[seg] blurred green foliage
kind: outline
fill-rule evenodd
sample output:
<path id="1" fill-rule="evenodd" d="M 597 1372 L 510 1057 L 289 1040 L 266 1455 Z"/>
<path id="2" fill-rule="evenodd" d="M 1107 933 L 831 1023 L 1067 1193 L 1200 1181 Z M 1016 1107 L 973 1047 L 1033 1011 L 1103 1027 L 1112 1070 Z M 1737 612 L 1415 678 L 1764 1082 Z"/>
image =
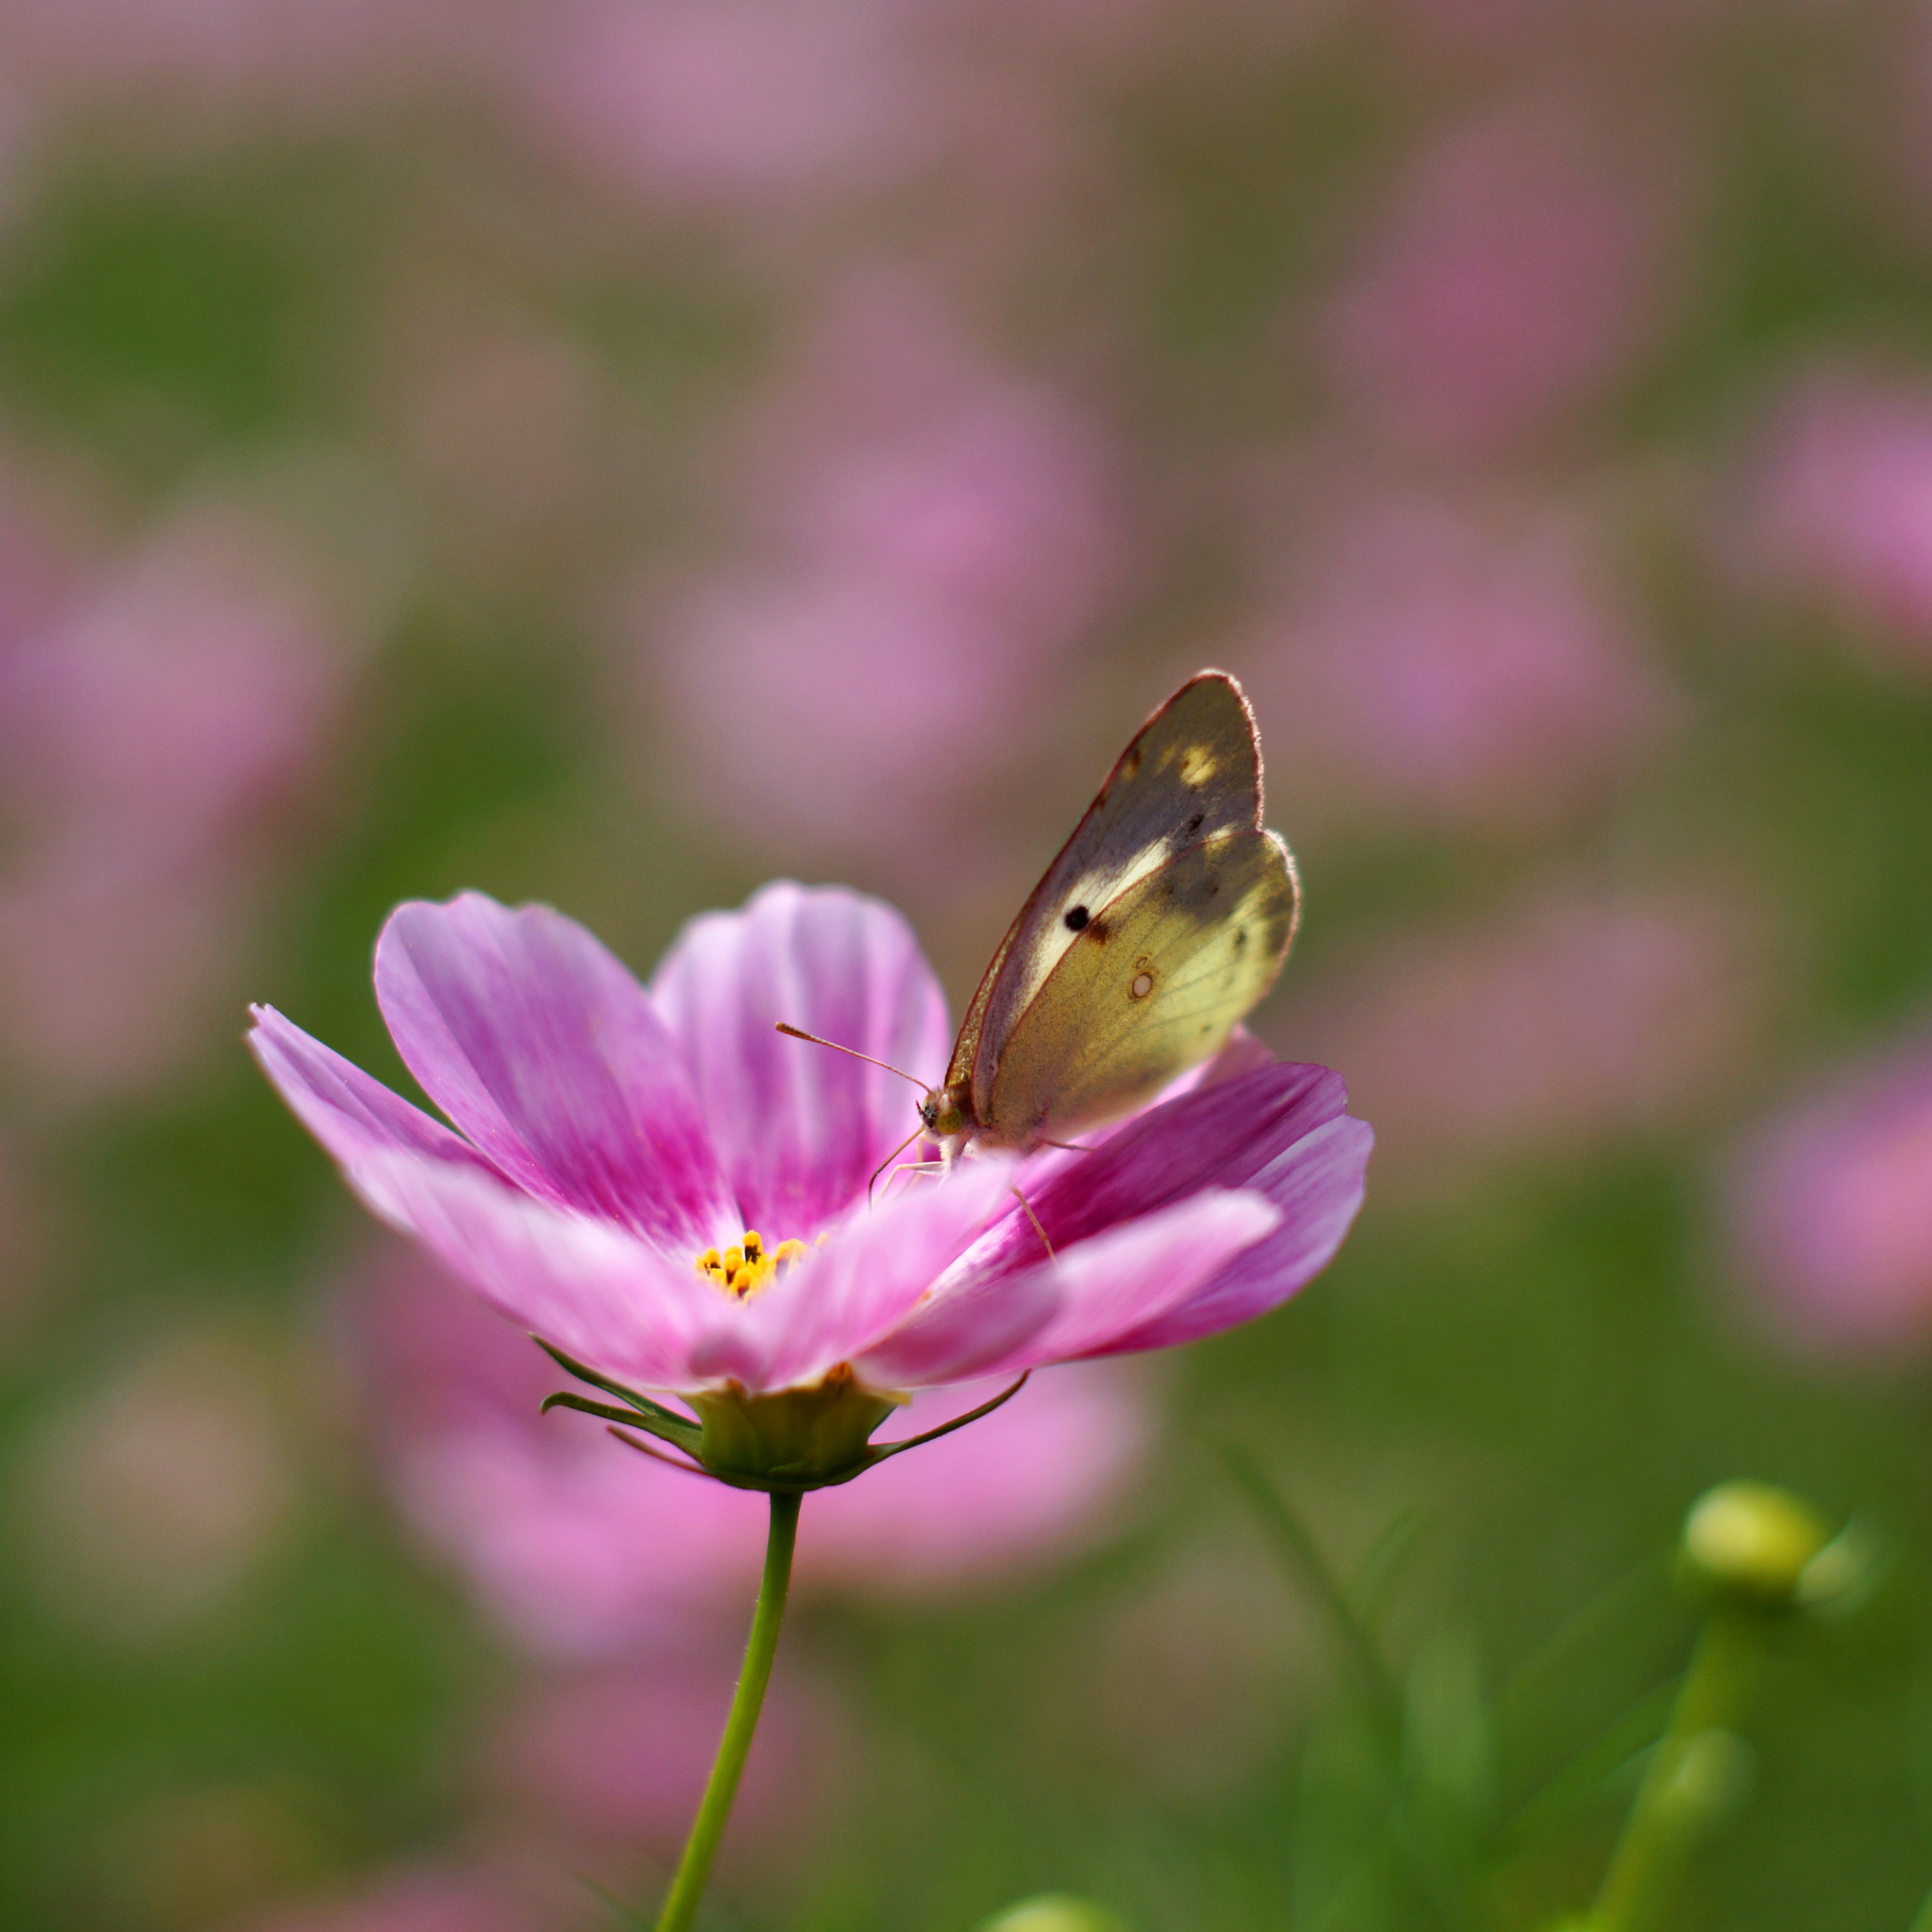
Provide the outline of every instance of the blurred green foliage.
<path id="1" fill-rule="evenodd" d="M 1690 1499 L 1735 1474 L 1773 1479 L 1882 1528 L 1899 1561 L 1860 1616 L 1780 1637 L 1754 1718 L 1755 1786 L 1694 1870 L 1685 1928 L 1902 1928 L 1932 1876 L 1932 1655 L 1926 1644 L 1928 1402 L 1921 1375 L 1852 1382 L 1773 1357 L 1726 1316 L 1712 1256 L 1714 1159 L 1723 1131 L 1804 1058 L 1871 1036 L 1916 1010 L 1932 976 L 1932 699 L 1880 680 L 1815 628 L 1743 637 L 1712 613 L 1664 512 L 1639 545 L 1700 729 L 1574 844 L 1640 874 L 1670 873 L 1699 850 L 1742 855 L 1791 946 L 1798 992 L 1772 1065 L 1696 1129 L 1466 1176 L 1448 1198 L 1376 1200 L 1329 1274 L 1276 1316 L 1188 1351 L 1172 1368 L 1174 1426 L 1125 1534 L 1064 1573 L 985 1604 L 806 1609 L 786 1643 L 851 1695 L 863 1745 L 789 1899 L 728 1882 L 715 1924 L 812 1932 L 959 1932 L 1016 1898 L 1073 1891 L 1142 1932 L 1367 1932 L 1543 1928 L 1589 1898 L 1692 1636 L 1667 1559 Z M 231 1045 L 161 1090 L 72 1119 L 16 1111 L 59 1254 L 0 1367 L 0 1449 L 28 1490 L 48 1430 L 165 1336 L 198 1327 L 241 1334 L 288 1431 L 301 1501 L 272 1556 L 208 1616 L 148 1637 L 116 1635 L 47 1588 L 26 1505 L 0 1530 L 0 1924 L 54 1932 L 174 1932 L 226 1923 L 267 1892 L 326 1886 L 467 1828 L 476 1737 L 512 1664 L 399 1534 L 323 1374 L 316 1306 L 362 1229 L 328 1166 Z M 743 852 L 662 803 L 598 737 L 608 692 L 561 598 L 494 622 L 448 584 L 405 608 L 368 672 L 336 803 L 307 842 L 262 938 L 256 989 L 372 1072 L 410 1090 L 368 998 L 368 951 L 390 904 L 472 885 L 591 916 L 642 969 L 685 914 L 737 898 L 752 875 Z M 92 448 L 133 496 L 280 438 L 347 434 L 358 279 L 406 226 L 369 186 L 434 197 L 376 141 L 352 157 L 232 153 L 147 178 L 57 175 L 11 239 L 0 289 L 0 386 L 25 421 Z M 1141 266 L 1159 341 L 1147 434 L 1206 442 L 1226 419 L 1296 420 L 1294 378 L 1256 394 L 1252 358 L 1283 291 L 1332 264 L 1341 214 L 1381 166 L 1402 105 L 1347 46 L 1224 103 L 1156 88 L 1124 115 L 1123 138 L 1164 226 Z M 1857 198 L 1780 105 L 1794 54 L 1738 76 L 1712 295 L 1606 434 L 1670 438 L 1721 422 L 1775 349 L 1848 326 L 1922 346 L 1928 283 L 1923 249 L 1846 214 Z M 694 442 L 766 336 L 766 294 L 682 236 L 562 284 L 502 240 L 503 284 L 559 316 L 656 422 Z M 1524 867 L 1492 844 L 1374 832 L 1312 850 L 1306 960 L 1318 964 L 1409 917 L 1493 902 Z M 1390 1676 L 1369 1718 L 1308 1598 L 1265 1568 L 1268 1542 L 1224 1460 L 1232 1446 L 1299 1502 Z M 1136 1620 L 1196 1586 L 1225 1604 L 1153 1666 L 1133 1648 Z M 641 1864 L 595 1876 L 637 1896 L 657 1876 Z M 1292 1048 L 1294 974 L 1266 1024 Z M 1150 699 L 1126 652 L 1106 673 Z"/>

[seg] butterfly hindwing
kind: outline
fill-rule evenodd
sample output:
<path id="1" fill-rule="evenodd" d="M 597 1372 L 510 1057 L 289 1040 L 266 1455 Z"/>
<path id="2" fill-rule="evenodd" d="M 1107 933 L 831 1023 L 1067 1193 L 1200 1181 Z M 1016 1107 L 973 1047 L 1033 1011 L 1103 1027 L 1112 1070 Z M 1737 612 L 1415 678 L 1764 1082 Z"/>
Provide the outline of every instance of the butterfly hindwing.
<path id="1" fill-rule="evenodd" d="M 1249 826 L 1190 846 L 1134 880 L 1089 920 L 1021 1016 L 1000 1058 L 980 1120 L 989 1140 L 1017 1146 L 1062 1138 L 1144 1102 L 1179 1075 L 1214 1055 L 1273 982 L 1286 951 L 1295 916 L 1296 889 L 1287 850 L 1274 835 Z"/>

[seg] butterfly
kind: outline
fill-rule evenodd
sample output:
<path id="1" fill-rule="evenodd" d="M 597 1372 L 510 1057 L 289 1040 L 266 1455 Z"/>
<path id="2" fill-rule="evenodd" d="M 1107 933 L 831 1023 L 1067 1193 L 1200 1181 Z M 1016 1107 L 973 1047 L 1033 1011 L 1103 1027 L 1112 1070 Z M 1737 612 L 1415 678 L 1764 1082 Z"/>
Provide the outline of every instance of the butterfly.
<path id="1" fill-rule="evenodd" d="M 942 1084 L 924 1092 L 916 1132 L 936 1142 L 947 1164 L 971 1146 L 1030 1152 L 1126 1114 L 1219 1051 L 1277 977 L 1296 927 L 1299 890 L 1288 848 L 1262 824 L 1262 757 L 1252 713 L 1235 680 L 1210 670 L 1193 676 L 1153 714 L 1123 752 L 1075 831 L 1032 892 L 991 959 L 967 1011 Z"/>

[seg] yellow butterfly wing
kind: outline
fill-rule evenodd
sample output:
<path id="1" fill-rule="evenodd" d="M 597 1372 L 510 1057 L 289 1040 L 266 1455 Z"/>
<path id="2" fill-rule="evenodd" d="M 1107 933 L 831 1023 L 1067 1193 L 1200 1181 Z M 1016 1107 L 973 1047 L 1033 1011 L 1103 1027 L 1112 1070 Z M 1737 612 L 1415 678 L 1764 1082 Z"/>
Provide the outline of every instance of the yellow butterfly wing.
<path id="1" fill-rule="evenodd" d="M 1074 993 L 1090 966 L 1075 963 L 1064 983 L 1056 977 L 1070 962 L 1089 962 L 1093 970 L 1112 941 L 1090 934 L 1096 920 L 1104 935 L 1145 902 L 1130 898 L 1136 888 L 1194 851 L 1219 854 L 1212 874 L 1222 882 L 1189 914 L 1173 914 L 1162 945 L 1181 946 L 1184 928 L 1214 925 L 1218 894 L 1270 881 L 1266 914 L 1250 922 L 1240 971 L 1229 977 L 1225 1003 L 1246 1000 L 1223 1024 L 1211 1016 L 1195 1021 L 1200 1052 L 1184 1048 L 1177 1031 L 1151 1058 L 1178 1072 L 1214 1051 L 1274 980 L 1294 928 L 1296 883 L 1286 848 L 1262 832 L 1261 756 L 1252 716 L 1238 684 L 1225 674 L 1210 670 L 1189 681 L 1149 719 L 1121 756 L 1072 836 L 1034 890 L 983 975 L 955 1046 L 946 1086 L 968 1103 L 973 1130 L 993 1142 L 1021 1144 L 1048 1130 L 1025 1126 L 1026 1109 L 1039 1106 L 1048 1072 L 1033 1064 L 1040 1041 L 1054 1042 L 1054 1063 L 1081 1022 Z M 1106 1112 L 1124 1111 L 1150 1088 L 1122 1062 L 1116 1073 L 1132 1088 Z M 1184 866 L 1169 883 L 1192 884 L 1198 866 Z M 1014 1080 L 1040 1090 L 1022 1106 Z M 1067 1110 L 1051 1105 L 1049 1114 L 1064 1126 Z"/>
<path id="2" fill-rule="evenodd" d="M 984 1138 L 995 1144 L 1024 1147 L 1070 1136 L 1142 1104 L 1177 1076 L 1216 1053 L 1276 979 L 1291 938 L 1297 907 L 1294 875 L 1286 848 L 1271 833 L 1250 827 L 1224 832 L 1168 856 L 1104 906 L 1073 939 L 1006 1039 L 978 1118 Z"/>

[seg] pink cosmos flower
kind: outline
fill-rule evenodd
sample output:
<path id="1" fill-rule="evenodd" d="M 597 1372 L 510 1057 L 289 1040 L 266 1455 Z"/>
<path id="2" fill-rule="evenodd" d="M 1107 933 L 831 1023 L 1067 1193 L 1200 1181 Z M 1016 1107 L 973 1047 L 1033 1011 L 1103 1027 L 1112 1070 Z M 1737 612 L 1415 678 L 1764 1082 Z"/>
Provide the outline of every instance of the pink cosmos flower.
<path id="1" fill-rule="evenodd" d="M 1741 1275 L 1775 1326 L 1796 1345 L 1826 1352 L 1870 1354 L 1922 1346 L 1932 1337 L 1932 1040 L 1922 1036 L 1846 1075 L 1776 1117 L 1753 1136 L 1732 1163 L 1730 1226 Z"/>
<path id="2" fill-rule="evenodd" d="M 569 1660 L 607 1657 L 660 1643 L 682 1628 L 708 1627 L 715 1604 L 740 1601 L 757 1583 L 764 1504 L 638 1459 L 614 1457 L 596 1433 L 560 1427 L 538 1412 L 556 1372 L 538 1351 L 432 1265 L 404 1256 L 358 1282 L 350 1309 L 359 1386 L 373 1390 L 370 1412 L 404 1507 L 429 1542 L 453 1556 L 496 1621 L 538 1655 Z M 1040 1377 L 971 1432 L 946 1438 L 818 1499 L 801 1538 L 794 1589 L 920 1594 L 957 1592 L 1078 1547 L 1101 1523 L 1148 1442 L 1150 1416 L 1133 1378 L 1121 1364 L 1095 1362 Z M 963 1413 L 998 1393 L 999 1384 L 977 1382 L 934 1395 L 933 1422 Z"/>
<path id="3" fill-rule="evenodd" d="M 1452 134 L 1424 155 L 1366 256 L 1337 295 L 1328 323 L 1330 358 L 1346 386 L 1359 394 L 1392 437 L 1430 449 L 1484 448 L 1536 430 L 1554 412 L 1594 397 L 1618 374 L 1654 331 L 1666 286 L 1660 175 L 1634 172 L 1626 156 L 1630 132 L 1593 147 L 1586 134 L 1589 116 L 1572 100 L 1530 100 Z"/>
<path id="4" fill-rule="evenodd" d="M 1750 491 L 1738 546 L 1751 572 L 1785 589 L 1808 594 L 1876 628 L 1903 654 L 1923 663 L 1932 650 L 1932 386 L 1840 370 L 1816 373 L 1800 383 L 1777 410 Z"/>
<path id="5" fill-rule="evenodd" d="M 1288 611 L 1238 658 L 1270 742 L 1327 789 L 1378 816 L 1510 826 L 1548 823 L 1601 792 L 1624 761 L 1654 736 L 1671 711 L 1669 689 L 1646 662 L 1634 626 L 1606 592 L 1586 528 L 1562 515 L 1484 518 L 1462 507 L 1414 496 L 1370 503 L 1329 531 L 1322 574 Z"/>
<path id="6" fill-rule="evenodd" d="M 855 1473 L 887 1405 L 874 1394 L 1018 1373 L 1049 1363 L 1167 1346 L 1216 1332 L 1276 1306 L 1330 1258 L 1360 1204 L 1371 1136 L 1327 1069 L 1269 1064 L 1174 1096 L 1118 1127 L 1092 1152 L 968 1159 L 940 1180 L 911 1178 L 868 1199 L 868 1181 L 912 1118 L 904 1086 L 880 1069 L 776 1034 L 781 1018 L 901 1065 L 940 1070 L 948 1052 L 943 995 L 906 926 L 890 908 L 842 890 L 777 883 L 736 912 L 693 920 L 644 988 L 581 927 L 542 906 L 511 910 L 478 894 L 398 908 L 376 948 L 376 994 L 404 1062 L 467 1138 L 446 1128 L 265 1007 L 250 1040 L 265 1070 L 372 1210 L 417 1240 L 507 1315 L 605 1375 L 683 1397 L 706 1415 L 706 1460 L 714 1469 Z M 814 1430 L 847 1394 L 866 1418 L 835 1444 Z M 811 1435 L 778 1456 L 774 1417 Z"/>

